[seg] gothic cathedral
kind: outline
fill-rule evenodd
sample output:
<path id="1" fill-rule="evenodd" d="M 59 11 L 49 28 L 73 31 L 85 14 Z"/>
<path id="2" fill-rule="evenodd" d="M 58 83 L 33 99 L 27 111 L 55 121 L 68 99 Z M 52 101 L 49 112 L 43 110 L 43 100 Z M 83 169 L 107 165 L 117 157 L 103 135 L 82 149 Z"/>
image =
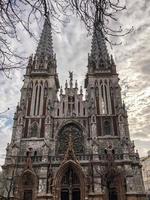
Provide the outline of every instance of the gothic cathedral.
<path id="1" fill-rule="evenodd" d="M 12 199 L 27 200 L 130 200 L 145 200 L 145 195 L 141 170 L 141 166 L 138 153 L 134 149 L 134 143 L 130 140 L 127 111 L 121 97 L 121 90 L 114 60 L 108 53 L 103 34 L 100 29 L 94 28 L 93 33 L 91 52 L 88 57 L 88 70 L 85 79 L 85 98 L 83 98 L 83 91 L 82 87 L 78 87 L 78 83 L 73 81 L 73 72 L 69 72 L 69 81 L 66 81 L 64 89 L 59 87 L 59 81 L 57 71 L 56 57 L 53 51 L 51 23 L 49 19 L 45 19 L 43 28 L 38 46 L 34 57 L 30 56 L 26 71 L 23 86 L 21 90 L 21 96 L 20 103 L 17 107 L 14 116 L 14 122 L 11 141 L 7 148 L 5 163 L 3 166 L 3 172 L 7 178 L 7 185 L 12 186 L 10 193 Z M 58 91 L 60 96 L 58 99 Z M 5 194 L 7 197 L 7 190 Z"/>

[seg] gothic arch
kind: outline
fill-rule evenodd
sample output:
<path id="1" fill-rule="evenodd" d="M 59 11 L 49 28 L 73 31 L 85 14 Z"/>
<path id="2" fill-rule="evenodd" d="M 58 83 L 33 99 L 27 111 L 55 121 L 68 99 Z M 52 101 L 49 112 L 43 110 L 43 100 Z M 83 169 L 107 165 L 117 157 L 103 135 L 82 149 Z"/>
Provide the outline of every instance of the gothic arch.
<path id="1" fill-rule="evenodd" d="M 119 169 L 111 168 L 110 166 L 110 169 L 106 172 L 108 173 L 104 174 L 104 178 L 103 176 L 104 182 L 102 181 L 104 183 L 106 181 L 105 194 L 106 199 L 112 199 L 114 198 L 120 200 L 125 200 L 126 198 L 126 179 L 124 173 L 124 172 Z M 115 197 L 112 196 L 116 195 L 115 196 Z"/>
<path id="2" fill-rule="evenodd" d="M 37 122 L 35 121 L 31 124 L 30 129 L 30 137 L 39 137 L 39 127 Z"/>
<path id="3" fill-rule="evenodd" d="M 74 120 L 66 120 L 68 121 L 64 121 L 58 128 L 57 134 L 56 134 L 58 137 L 58 134 L 63 127 L 69 124 L 74 124 L 80 128 L 83 132 L 83 134 L 84 138 L 85 138 L 87 134 L 86 135 L 86 130 L 84 126 L 80 123 Z"/>
<path id="4" fill-rule="evenodd" d="M 80 185 L 80 191 L 81 193 L 80 200 L 84 200 L 86 195 L 85 192 L 86 192 L 85 188 L 86 188 L 85 176 L 83 171 L 80 165 L 76 162 L 72 160 L 69 160 L 67 161 L 63 164 L 61 165 L 56 174 L 53 181 L 53 186 L 52 191 L 54 198 L 54 200 L 60 200 L 61 198 L 61 183 L 62 179 L 66 172 L 69 167 L 73 169 L 77 175 L 79 179 Z"/>
<path id="5" fill-rule="evenodd" d="M 21 200 L 25 199 L 30 200 L 36 200 L 37 191 L 38 185 L 38 178 L 35 173 L 31 170 L 30 169 L 26 169 L 18 179 L 17 182 L 17 186 L 15 192 L 15 196 L 16 198 Z"/>

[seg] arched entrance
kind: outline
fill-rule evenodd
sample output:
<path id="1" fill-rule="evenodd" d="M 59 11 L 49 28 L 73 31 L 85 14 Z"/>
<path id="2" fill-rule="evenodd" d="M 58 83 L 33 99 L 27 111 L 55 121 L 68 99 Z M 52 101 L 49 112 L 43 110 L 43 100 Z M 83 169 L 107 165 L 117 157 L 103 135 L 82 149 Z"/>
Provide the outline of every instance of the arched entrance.
<path id="1" fill-rule="evenodd" d="M 16 184 L 17 184 L 16 187 L 17 185 L 15 192 L 15 197 L 16 199 L 25 200 L 34 200 L 36 199 L 37 189 L 38 182 L 37 177 L 34 173 L 34 172 L 28 169 L 23 172 L 23 174 L 19 177 L 18 177 Z"/>
<path id="2" fill-rule="evenodd" d="M 80 181 L 75 171 L 69 166 L 64 175 L 61 181 L 61 200 L 80 200 Z"/>
<path id="3" fill-rule="evenodd" d="M 80 164 L 72 160 L 68 160 L 61 166 L 60 167 L 54 179 L 53 190 L 53 195 L 55 200 L 84 200 L 85 198 L 85 177 L 81 167 Z"/>
<path id="4" fill-rule="evenodd" d="M 116 184 L 113 177 L 111 177 L 111 179 L 107 181 L 107 191 L 108 195 L 107 193 L 108 199 L 109 200 L 118 200 L 118 193 L 117 189 Z"/>
<path id="5" fill-rule="evenodd" d="M 126 186 L 125 179 L 123 175 L 123 174 L 120 173 L 114 170 L 109 171 L 106 175 L 105 173 L 105 176 L 103 178 L 105 179 L 106 193 L 106 199 L 109 200 L 125 200 L 126 198 Z"/>

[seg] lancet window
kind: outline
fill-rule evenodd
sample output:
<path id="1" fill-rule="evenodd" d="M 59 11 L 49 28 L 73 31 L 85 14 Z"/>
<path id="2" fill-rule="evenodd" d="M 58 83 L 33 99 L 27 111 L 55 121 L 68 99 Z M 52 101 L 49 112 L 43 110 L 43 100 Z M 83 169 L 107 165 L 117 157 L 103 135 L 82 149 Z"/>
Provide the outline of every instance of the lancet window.
<path id="1" fill-rule="evenodd" d="M 41 80 L 40 84 L 37 80 L 33 88 L 32 103 L 31 114 L 36 115 L 41 115 L 41 114 L 46 112 L 43 109 L 44 103 L 46 103 L 46 101 L 44 101 L 44 98 L 47 97 L 48 93 L 48 84 L 46 81 L 43 87 L 43 83 Z"/>
<path id="2" fill-rule="evenodd" d="M 96 80 L 95 85 L 95 94 L 96 104 L 97 114 L 110 114 L 112 113 L 111 102 L 110 89 L 110 85 L 108 80 L 102 80 L 98 83 Z"/>

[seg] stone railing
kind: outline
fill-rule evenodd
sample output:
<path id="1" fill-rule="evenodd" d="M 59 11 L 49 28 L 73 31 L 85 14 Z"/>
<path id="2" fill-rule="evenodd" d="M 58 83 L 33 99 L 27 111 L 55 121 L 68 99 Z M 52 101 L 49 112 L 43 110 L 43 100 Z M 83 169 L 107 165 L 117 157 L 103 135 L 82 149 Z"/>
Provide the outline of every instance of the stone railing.
<path id="1" fill-rule="evenodd" d="M 91 160 L 96 161 L 106 161 L 108 160 L 108 156 L 104 154 L 99 155 L 97 154 L 89 155 L 91 154 L 86 154 L 82 155 L 78 154 L 76 156 L 77 160 L 81 161 L 79 162 L 84 162 L 93 161 Z M 59 155 L 55 156 L 49 156 L 48 158 L 50 162 L 54 163 L 58 163 L 62 161 L 63 161 L 64 157 L 64 155 Z M 114 156 L 114 160 L 119 161 L 119 160 L 123 160 L 123 154 L 115 154 Z"/>
<path id="2" fill-rule="evenodd" d="M 42 156 L 31 156 L 31 159 L 33 163 L 37 163 L 42 162 Z M 27 156 L 17 156 L 17 163 L 22 163 L 26 162 L 27 158 Z"/>
<path id="3" fill-rule="evenodd" d="M 31 74 L 48 74 L 48 70 L 46 69 L 32 69 Z"/>
<path id="4" fill-rule="evenodd" d="M 88 154 L 77 154 L 76 156 L 77 160 L 81 162 L 81 163 L 85 163 L 90 161 L 97 162 L 105 162 L 109 160 L 107 155 L 105 154 L 99 154 L 101 155 L 95 154 L 92 155 Z M 35 164 L 42 163 L 47 162 L 45 163 L 50 162 L 55 164 L 59 163 L 58 164 L 62 162 L 64 158 L 64 155 L 57 155 L 55 156 L 47 156 L 49 157 L 45 156 L 44 157 L 42 156 L 31 156 L 32 163 Z M 16 157 L 10 156 L 8 160 L 8 163 L 13 163 L 11 162 L 15 163 L 22 164 L 26 162 L 27 160 L 27 156 L 18 156 Z M 117 161 L 123 160 L 123 154 L 114 154 L 114 160 Z"/>

